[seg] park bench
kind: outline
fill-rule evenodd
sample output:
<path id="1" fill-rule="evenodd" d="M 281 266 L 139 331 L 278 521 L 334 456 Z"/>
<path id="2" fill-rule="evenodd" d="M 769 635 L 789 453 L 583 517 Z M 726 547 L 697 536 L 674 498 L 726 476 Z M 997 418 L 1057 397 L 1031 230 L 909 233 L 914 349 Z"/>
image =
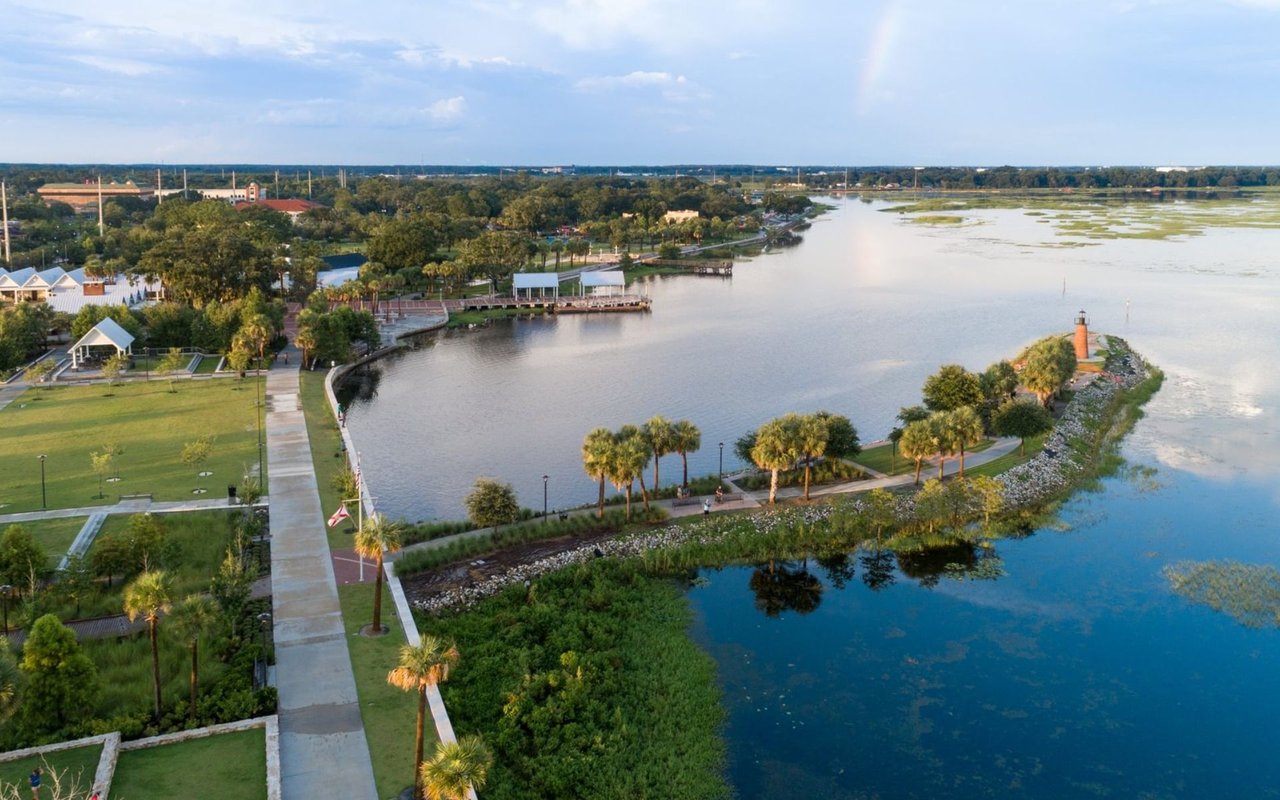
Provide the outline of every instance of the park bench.
<path id="1" fill-rule="evenodd" d="M 149 501 L 153 499 L 152 493 L 139 493 L 137 494 L 123 494 L 118 497 L 121 502 L 133 500 L 147 500 Z"/>
<path id="2" fill-rule="evenodd" d="M 700 497 L 689 495 L 682 497 L 676 497 L 672 502 L 673 507 L 692 505 L 699 505 L 703 502 Z"/>
<path id="3" fill-rule="evenodd" d="M 722 493 L 716 500 L 717 503 L 739 501 L 743 499 L 743 493 Z"/>

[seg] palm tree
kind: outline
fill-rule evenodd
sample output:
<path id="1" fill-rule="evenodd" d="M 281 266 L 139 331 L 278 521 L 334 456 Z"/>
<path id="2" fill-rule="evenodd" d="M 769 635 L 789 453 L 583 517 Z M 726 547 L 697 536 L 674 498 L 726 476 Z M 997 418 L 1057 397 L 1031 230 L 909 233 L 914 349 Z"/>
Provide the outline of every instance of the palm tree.
<path id="1" fill-rule="evenodd" d="M 493 763 L 492 753 L 479 736 L 467 735 L 452 743 L 440 744 L 432 758 L 421 766 L 420 775 L 427 800 L 465 800 L 471 787 L 482 788 Z"/>
<path id="2" fill-rule="evenodd" d="M 7 637 L 0 635 L 0 722 L 3 722 L 13 715 L 20 703 L 20 688 L 23 676 L 13 652 L 9 647 Z"/>
<path id="3" fill-rule="evenodd" d="M 687 454 L 699 450 L 701 442 L 701 432 L 690 420 L 680 420 L 673 425 L 670 447 L 675 452 L 680 453 L 683 464 L 683 477 L 682 486 L 688 488 L 688 477 Z"/>
<path id="4" fill-rule="evenodd" d="M 318 346 L 318 341 L 314 331 L 310 326 L 299 328 L 294 340 L 294 344 L 298 347 L 302 349 L 302 365 L 307 365 L 309 354 Z"/>
<path id="5" fill-rule="evenodd" d="M 604 511 L 605 483 L 609 473 L 609 465 L 612 460 L 615 441 L 613 433 L 605 428 L 598 428 L 591 431 L 586 437 L 582 446 L 583 465 L 586 474 L 599 483 L 598 506 L 598 518 L 603 518 Z"/>
<path id="6" fill-rule="evenodd" d="M 938 480 L 942 481 L 945 476 L 945 459 L 958 451 L 956 428 L 952 426 L 949 412 L 934 412 L 926 421 L 930 428 L 934 446 L 934 450 L 938 459 Z"/>
<path id="7" fill-rule="evenodd" d="M 239 334 L 250 347 L 257 352 L 259 369 L 265 357 L 265 348 L 270 341 L 274 333 L 274 327 L 266 314 L 258 313 L 252 315 L 241 327 Z"/>
<path id="8" fill-rule="evenodd" d="M 627 472 L 634 473 L 635 478 L 639 480 L 646 513 L 649 509 L 649 500 L 644 476 L 651 454 L 649 444 L 640 430 L 634 426 L 628 425 L 623 427 L 619 433 L 617 458 L 627 461 Z M 628 499 L 631 491 L 631 481 L 627 486 Z"/>
<path id="9" fill-rule="evenodd" d="M 787 417 L 796 415 L 789 415 L 771 420 L 760 427 L 757 432 L 755 445 L 751 452 L 752 461 L 762 469 L 769 469 L 771 473 L 769 504 L 775 504 L 779 470 L 785 469 L 793 465 L 798 455 L 795 438 Z"/>
<path id="10" fill-rule="evenodd" d="M 159 719 L 161 712 L 161 687 L 157 637 L 159 617 L 171 608 L 171 582 L 165 571 L 145 571 L 125 587 L 123 594 L 123 608 L 130 622 L 143 615 L 148 625 L 152 657 L 154 692 L 154 708 L 155 718 Z"/>
<path id="11" fill-rule="evenodd" d="M 674 436 L 674 427 L 671 421 L 661 416 L 654 416 L 642 425 L 642 430 L 653 455 L 654 461 L 653 484 L 656 495 L 661 490 L 659 471 L 659 462 L 661 457 L 672 452 L 672 448 Z"/>
<path id="12" fill-rule="evenodd" d="M 795 429 L 795 434 L 797 438 L 797 446 L 804 459 L 804 498 L 807 502 L 810 498 L 809 492 L 811 468 L 813 459 L 824 454 L 828 443 L 829 429 L 824 419 L 817 415 L 805 415 L 799 419 Z"/>
<path id="13" fill-rule="evenodd" d="M 916 420 L 906 425 L 899 443 L 899 448 L 904 457 L 913 460 L 915 464 L 915 485 L 919 486 L 922 461 L 936 450 L 932 428 L 927 420 Z"/>
<path id="14" fill-rule="evenodd" d="M 189 715 L 194 720 L 197 710 L 197 699 L 199 648 L 200 638 L 210 636 L 221 624 L 221 615 L 217 603 L 210 597 L 203 595 L 190 595 L 175 608 L 171 617 L 171 622 L 178 634 L 188 645 L 191 655 L 191 666 L 189 679 L 190 701 Z"/>
<path id="15" fill-rule="evenodd" d="M 647 462 L 647 452 L 638 437 L 626 435 L 626 427 L 623 432 L 615 437 L 607 465 L 607 473 L 608 479 L 615 489 L 621 492 L 625 490 L 626 500 L 626 519 L 630 520 L 631 488 L 638 474 L 642 474 Z"/>
<path id="16" fill-rule="evenodd" d="M 372 558 L 375 562 L 375 589 L 371 632 L 376 636 L 384 631 L 381 624 L 381 608 L 383 577 L 383 561 L 384 553 L 398 551 L 402 545 L 403 524 L 389 520 L 382 514 L 374 514 L 367 518 L 355 535 L 354 546 L 356 553 L 363 558 Z"/>
<path id="17" fill-rule="evenodd" d="M 972 406 L 963 406 L 948 412 L 947 422 L 959 451 L 959 476 L 964 478 L 964 462 L 966 447 L 981 440 L 984 432 L 982 420 Z"/>
<path id="18" fill-rule="evenodd" d="M 424 727 L 428 687 L 447 680 L 449 671 L 458 662 L 460 655 L 454 642 L 425 634 L 417 646 L 405 645 L 401 647 L 398 665 L 388 673 L 387 682 L 405 691 L 416 690 L 418 694 L 414 772 L 415 788 L 414 797 L 419 796 L 422 782 Z"/>

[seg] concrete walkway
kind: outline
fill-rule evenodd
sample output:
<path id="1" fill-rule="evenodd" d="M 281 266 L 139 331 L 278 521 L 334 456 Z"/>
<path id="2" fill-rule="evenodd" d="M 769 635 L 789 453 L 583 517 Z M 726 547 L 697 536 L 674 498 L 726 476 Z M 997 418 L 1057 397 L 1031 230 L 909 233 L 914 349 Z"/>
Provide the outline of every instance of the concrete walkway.
<path id="1" fill-rule="evenodd" d="M 172 513 L 223 509 L 242 507 L 231 503 L 225 498 L 218 498 L 201 500 L 155 501 L 142 498 L 134 500 L 125 500 L 112 505 L 52 509 L 6 514 L 0 514 L 0 526 L 14 523 L 48 519 L 68 518 L 104 514 Z M 264 496 L 257 505 L 268 505 L 270 500 Z"/>
<path id="2" fill-rule="evenodd" d="M 328 797 L 356 800 L 377 800 L 368 743 L 364 733 L 329 552 L 300 395 L 299 366 L 302 353 L 290 347 L 288 365 L 278 359 L 267 374 L 267 447 L 271 481 L 273 624 L 279 704 L 281 773 L 284 800 L 311 800 Z"/>

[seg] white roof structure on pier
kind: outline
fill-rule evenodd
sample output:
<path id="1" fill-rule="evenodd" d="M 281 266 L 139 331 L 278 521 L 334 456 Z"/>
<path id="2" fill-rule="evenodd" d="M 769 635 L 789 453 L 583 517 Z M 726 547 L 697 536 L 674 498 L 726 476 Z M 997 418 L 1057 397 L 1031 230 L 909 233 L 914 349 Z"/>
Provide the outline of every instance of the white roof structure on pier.
<path id="1" fill-rule="evenodd" d="M 589 288 L 593 294 L 611 293 L 615 288 L 618 294 L 625 292 L 625 277 L 622 271 L 614 270 L 610 271 L 599 271 L 585 272 L 580 275 L 580 284 L 584 295 Z"/>
<path id="2" fill-rule="evenodd" d="M 559 273 L 514 273 L 513 278 L 513 292 L 518 298 L 521 291 L 526 291 L 531 299 L 536 288 L 541 296 L 546 296 L 547 290 L 551 289 L 554 296 L 559 297 Z"/>

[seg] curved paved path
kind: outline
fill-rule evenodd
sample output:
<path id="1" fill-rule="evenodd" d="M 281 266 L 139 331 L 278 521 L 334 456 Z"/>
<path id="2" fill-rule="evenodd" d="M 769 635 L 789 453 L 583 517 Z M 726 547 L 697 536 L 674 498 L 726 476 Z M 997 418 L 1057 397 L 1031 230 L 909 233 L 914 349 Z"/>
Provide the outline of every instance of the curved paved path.
<path id="1" fill-rule="evenodd" d="M 327 541 L 304 416 L 301 408 L 299 375 L 300 351 L 289 347 L 289 364 L 278 359 L 268 372 L 266 428 L 271 498 L 273 621 L 279 713 L 281 771 L 283 800 L 314 800 L 318 798 L 342 798 L 346 800 L 377 800 L 367 739 L 364 732 Z"/>

